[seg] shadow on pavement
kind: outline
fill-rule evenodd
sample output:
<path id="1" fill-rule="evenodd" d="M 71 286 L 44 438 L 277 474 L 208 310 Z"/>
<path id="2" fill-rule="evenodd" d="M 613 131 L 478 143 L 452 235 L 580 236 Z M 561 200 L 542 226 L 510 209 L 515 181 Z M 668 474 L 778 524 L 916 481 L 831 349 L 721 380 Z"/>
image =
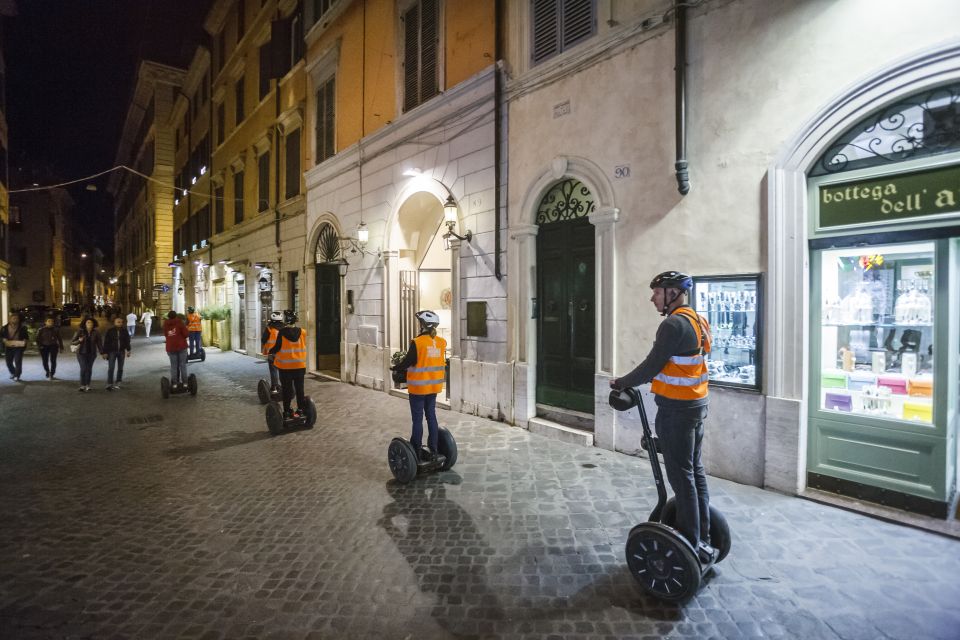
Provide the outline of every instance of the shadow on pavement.
<path id="1" fill-rule="evenodd" d="M 163 454 L 169 458 L 175 458 L 202 453 L 217 451 L 262 440 L 272 438 L 268 431 L 249 432 L 241 431 L 233 431 L 212 439 L 208 439 L 199 444 L 168 449 Z"/>

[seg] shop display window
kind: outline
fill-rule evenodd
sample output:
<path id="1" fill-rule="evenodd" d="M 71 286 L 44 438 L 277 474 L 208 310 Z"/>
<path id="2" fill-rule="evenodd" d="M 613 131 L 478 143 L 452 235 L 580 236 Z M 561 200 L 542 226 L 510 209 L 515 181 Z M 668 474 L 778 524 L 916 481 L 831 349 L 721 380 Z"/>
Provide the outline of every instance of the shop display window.
<path id="1" fill-rule="evenodd" d="M 761 378 L 761 336 L 760 332 L 761 304 L 760 275 L 756 274 L 747 275 L 694 277 L 694 289 L 691 304 L 697 312 L 707 319 L 711 327 L 712 349 L 707 361 L 711 385 L 735 387 L 759 391 Z"/>
<path id="2" fill-rule="evenodd" d="M 933 242 L 823 250 L 822 255 L 820 303 L 821 337 L 820 407 L 825 410 L 932 424 L 933 417 L 934 377 L 933 347 L 935 299 L 935 247 Z"/>

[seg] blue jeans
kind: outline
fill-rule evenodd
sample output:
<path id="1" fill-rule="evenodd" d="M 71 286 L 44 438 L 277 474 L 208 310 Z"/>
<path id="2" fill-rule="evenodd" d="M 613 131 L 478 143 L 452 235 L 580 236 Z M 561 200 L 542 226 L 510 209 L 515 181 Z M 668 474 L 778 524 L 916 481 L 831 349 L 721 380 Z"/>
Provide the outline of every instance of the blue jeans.
<path id="1" fill-rule="evenodd" d="M 269 370 L 270 378 L 271 389 L 280 387 L 280 378 L 279 371 L 272 362 L 268 362 L 268 366 Z"/>
<path id="2" fill-rule="evenodd" d="M 189 334 L 189 353 L 192 354 L 200 352 L 202 348 L 202 342 L 201 340 L 202 332 L 198 331 L 190 331 Z"/>
<path id="3" fill-rule="evenodd" d="M 123 370 L 126 353 L 125 351 L 120 351 L 116 352 L 108 352 L 108 384 L 110 385 L 114 384 L 114 372 L 116 368 L 116 382 L 119 383 L 122 381 Z"/>
<path id="4" fill-rule="evenodd" d="M 188 375 L 187 372 L 187 350 L 182 350 L 177 352 L 168 353 L 170 364 L 170 376 L 171 384 L 175 384 L 179 383 L 186 384 Z"/>
<path id="5" fill-rule="evenodd" d="M 428 427 L 428 445 L 430 450 L 435 453 L 438 451 L 438 431 L 439 427 L 436 415 L 436 402 L 437 394 L 429 394 L 423 395 L 409 394 L 409 399 L 412 421 L 412 433 L 410 442 L 418 452 L 422 445 L 422 422 L 425 415 Z"/>
<path id="6" fill-rule="evenodd" d="M 686 409 L 672 409 L 658 407 L 655 422 L 655 428 L 664 461 L 667 478 L 676 498 L 677 514 L 677 528 L 691 543 L 696 550 L 699 541 L 709 544 L 709 496 L 704 469 L 701 459 L 701 448 L 704 431 L 703 422 L 707 415 L 707 406 Z"/>
<path id="7" fill-rule="evenodd" d="M 130 337 L 134 337 L 136 325 L 134 324 L 128 324 L 127 327 L 128 332 L 130 336 Z"/>
<path id="8" fill-rule="evenodd" d="M 81 386 L 89 386 L 92 378 L 92 372 L 93 366 L 98 356 L 97 352 L 93 351 L 92 353 L 76 353 L 80 369 L 80 382 Z"/>

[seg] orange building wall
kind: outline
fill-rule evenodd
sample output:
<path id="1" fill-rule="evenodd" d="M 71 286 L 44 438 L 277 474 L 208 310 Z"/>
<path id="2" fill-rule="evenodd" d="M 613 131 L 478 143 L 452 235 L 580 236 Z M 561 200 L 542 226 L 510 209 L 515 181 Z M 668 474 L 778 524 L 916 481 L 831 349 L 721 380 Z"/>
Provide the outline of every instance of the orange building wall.
<path id="1" fill-rule="evenodd" d="M 445 78 L 444 87 L 449 88 L 462 82 L 491 65 L 494 61 L 495 35 L 495 0 L 446 0 L 445 9 Z"/>

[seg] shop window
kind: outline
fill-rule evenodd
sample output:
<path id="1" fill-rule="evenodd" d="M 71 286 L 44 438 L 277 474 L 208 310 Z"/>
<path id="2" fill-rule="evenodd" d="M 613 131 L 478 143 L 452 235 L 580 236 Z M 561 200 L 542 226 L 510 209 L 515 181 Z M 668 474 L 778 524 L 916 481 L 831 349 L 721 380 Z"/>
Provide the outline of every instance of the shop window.
<path id="1" fill-rule="evenodd" d="M 532 63 L 537 64 L 571 48 L 592 36 L 596 33 L 596 0 L 530 0 L 531 21 Z"/>
<path id="2" fill-rule="evenodd" d="M 269 207 L 269 198 L 270 156 L 270 152 L 265 152 L 258 157 L 258 204 L 257 211 L 260 212 L 266 211 Z"/>
<path id="3" fill-rule="evenodd" d="M 760 332 L 762 305 L 759 275 L 752 274 L 744 276 L 721 276 L 695 277 L 693 291 L 689 303 L 709 323 L 711 339 L 711 351 L 706 355 L 710 385 L 737 387 L 759 391 L 762 377 L 760 369 L 762 362 L 761 352 L 762 342 Z"/>
<path id="4" fill-rule="evenodd" d="M 285 198 L 288 199 L 294 197 L 300 193 L 300 138 L 301 132 L 299 128 L 285 136 Z"/>
<path id="5" fill-rule="evenodd" d="M 818 176 L 902 162 L 902 161 L 960 151 L 960 82 L 912 95 L 872 114 L 849 129 L 821 156 L 808 174 Z"/>
<path id="6" fill-rule="evenodd" d="M 439 93 L 439 0 L 419 0 L 402 14 L 403 43 L 404 111 L 411 110 Z"/>
<path id="7" fill-rule="evenodd" d="M 335 128 L 335 77 L 332 77 L 321 85 L 317 92 L 316 99 L 316 163 L 318 164 L 333 156 L 335 152 L 334 140 Z"/>
<path id="8" fill-rule="evenodd" d="M 244 218 L 244 173 L 242 169 L 234 174 L 234 212 L 235 216 L 234 221 L 235 224 L 242 222 Z"/>

